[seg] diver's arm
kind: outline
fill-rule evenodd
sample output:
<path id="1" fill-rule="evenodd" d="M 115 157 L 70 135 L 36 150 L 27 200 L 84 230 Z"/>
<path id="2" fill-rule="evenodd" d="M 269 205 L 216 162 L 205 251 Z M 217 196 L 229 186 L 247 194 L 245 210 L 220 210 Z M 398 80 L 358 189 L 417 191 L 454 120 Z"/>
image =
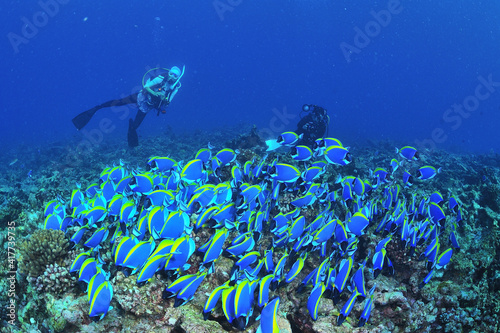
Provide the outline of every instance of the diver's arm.
<path id="1" fill-rule="evenodd" d="M 162 76 L 158 76 L 152 80 L 148 80 L 144 86 L 145 89 L 151 94 L 155 96 L 158 96 L 162 94 L 161 92 L 155 92 L 150 88 L 158 84 L 159 84 L 163 81 L 163 77 Z"/>

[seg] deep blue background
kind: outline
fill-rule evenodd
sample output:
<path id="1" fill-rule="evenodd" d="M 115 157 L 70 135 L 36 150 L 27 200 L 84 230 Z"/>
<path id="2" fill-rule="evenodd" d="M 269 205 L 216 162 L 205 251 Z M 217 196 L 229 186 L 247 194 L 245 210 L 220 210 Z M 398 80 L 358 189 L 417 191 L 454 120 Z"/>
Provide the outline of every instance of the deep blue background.
<path id="1" fill-rule="evenodd" d="M 43 9 L 36 0 L 1 1 L 1 97 L 0 149 L 26 144 L 47 144 L 81 137 L 70 121 L 73 116 L 102 102 L 128 94 L 138 87 L 145 71 L 153 66 L 187 66 L 181 89 L 164 116 L 149 115 L 139 130 L 141 136 L 158 135 L 168 130 L 183 132 L 202 128 L 209 129 L 241 122 L 257 124 L 261 128 L 269 128 L 275 116 L 273 108 L 297 115 L 303 103 L 313 103 L 326 107 L 332 119 L 329 134 L 340 139 L 347 145 L 367 139 L 392 139 L 414 145 L 416 140 L 430 138 L 433 130 L 440 126 L 449 137 L 437 147 L 470 152 L 500 151 L 498 128 L 500 121 L 500 86 L 455 130 L 441 118 L 448 108 L 474 94 L 480 75 L 500 82 L 500 3 L 496 1 L 401 1 L 402 12 L 392 16 L 390 23 L 371 39 L 369 44 L 347 62 L 340 48 L 342 42 L 354 44 L 355 27 L 362 29 L 375 18 L 369 12 L 387 9 L 389 1 L 373 1 L 356 4 L 346 1 L 245 0 L 219 16 L 213 1 L 198 0 L 182 1 L 127 1 L 109 0 L 104 3 L 68 0 L 26 44 L 19 45 L 17 54 L 8 39 L 8 33 L 22 34 L 23 16 L 30 20 Z M 127 123 L 109 110 L 100 112 L 87 127 L 88 131 L 98 127 L 100 117 L 109 117 L 117 128 L 103 137 L 104 143 L 121 138 L 125 147 Z M 287 124 L 286 129 L 293 130 L 298 117 Z"/>

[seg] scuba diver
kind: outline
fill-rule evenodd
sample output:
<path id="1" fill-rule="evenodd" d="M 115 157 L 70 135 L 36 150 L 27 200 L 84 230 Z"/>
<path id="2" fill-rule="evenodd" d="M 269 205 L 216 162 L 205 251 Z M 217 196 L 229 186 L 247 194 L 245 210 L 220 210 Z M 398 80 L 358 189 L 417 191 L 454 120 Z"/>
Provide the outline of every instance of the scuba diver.
<path id="1" fill-rule="evenodd" d="M 88 110 L 81 113 L 72 119 L 73 123 L 78 130 L 82 129 L 90 120 L 97 111 L 103 108 L 121 106 L 131 104 L 137 104 L 138 110 L 134 120 L 129 119 L 128 138 L 128 143 L 129 147 L 134 147 L 138 146 L 138 136 L 136 131 L 149 111 L 156 110 L 157 114 L 164 113 L 181 86 L 180 80 L 183 76 L 185 67 L 181 70 L 175 66 L 170 69 L 162 68 L 154 68 L 145 73 L 142 80 L 143 89 L 139 92 L 120 99 L 112 100 L 96 106 Z M 157 75 L 153 78 L 152 72 L 160 69 L 161 73 Z M 145 78 L 149 76 L 146 82 Z"/>
<path id="2" fill-rule="evenodd" d="M 304 104 L 302 108 L 301 118 L 297 125 L 296 134 L 302 137 L 298 144 L 309 146 L 312 147 L 316 139 L 321 138 L 326 134 L 328 136 L 328 127 L 330 119 L 327 113 L 327 110 L 322 107 L 310 104 Z M 302 117 L 302 112 L 309 112 L 306 116 Z"/>
<path id="3" fill-rule="evenodd" d="M 314 149 L 317 139 L 323 138 L 325 134 L 328 135 L 328 127 L 330 119 L 327 114 L 327 110 L 319 106 L 308 104 L 304 104 L 300 113 L 300 120 L 297 125 L 297 128 L 295 132 L 287 132 L 283 133 L 276 139 L 272 139 L 266 140 L 266 145 L 268 146 L 267 151 L 272 151 L 284 146 L 289 146 L 304 145 Z M 307 112 L 308 115 L 302 116 L 302 112 Z M 286 138 L 284 137 L 286 133 Z"/>

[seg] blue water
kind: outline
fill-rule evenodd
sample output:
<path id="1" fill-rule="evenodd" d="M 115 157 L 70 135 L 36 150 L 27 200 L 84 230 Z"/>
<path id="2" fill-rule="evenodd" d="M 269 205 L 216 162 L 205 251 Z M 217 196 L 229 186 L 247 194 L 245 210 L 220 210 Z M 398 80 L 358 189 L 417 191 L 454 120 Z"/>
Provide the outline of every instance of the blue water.
<path id="1" fill-rule="evenodd" d="M 464 152 L 499 152 L 498 126 L 500 119 L 500 3 L 496 1 L 373 1 L 354 4 L 350 1 L 249 0 L 131 1 L 110 0 L 102 3 L 71 0 L 7 1 L 0 2 L 1 24 L 1 97 L 0 150 L 25 144 L 40 144 L 80 140 L 85 133 L 77 132 L 70 121 L 75 115 L 98 104 L 136 91 L 146 70 L 153 67 L 187 66 L 181 89 L 164 115 L 149 114 L 138 131 L 140 136 L 161 135 L 168 131 L 188 134 L 197 129 L 213 129 L 241 123 L 255 123 L 266 136 L 278 135 L 280 130 L 294 130 L 302 103 L 310 103 L 325 106 L 331 118 L 329 135 L 340 138 L 346 145 L 381 139 Z M 98 130 L 102 118 L 110 118 L 113 130 L 102 135 L 101 143 L 122 141 L 126 148 L 127 114 L 135 117 L 135 109 L 126 108 L 119 113 L 108 110 L 100 111 L 85 129 Z M 465 104 L 461 114 L 451 110 L 452 104 Z M 495 83 L 486 88 L 483 82 L 489 78 Z M 354 50 L 351 54 L 344 52 L 341 45 Z"/>

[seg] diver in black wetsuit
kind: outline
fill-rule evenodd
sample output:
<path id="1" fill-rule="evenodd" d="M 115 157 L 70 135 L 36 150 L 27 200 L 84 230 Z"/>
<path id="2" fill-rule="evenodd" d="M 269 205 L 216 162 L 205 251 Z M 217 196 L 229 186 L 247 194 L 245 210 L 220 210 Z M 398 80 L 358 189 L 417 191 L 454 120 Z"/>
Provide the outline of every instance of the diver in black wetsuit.
<path id="1" fill-rule="evenodd" d="M 303 134 L 303 136 L 299 143 L 299 144 L 308 146 L 312 147 L 316 139 L 323 137 L 328 130 L 329 118 L 327 110 L 319 106 L 308 104 L 304 104 L 302 108 L 302 112 L 307 112 L 307 115 L 301 118 L 297 125 L 297 128 L 295 132 L 297 135 Z"/>
<path id="2" fill-rule="evenodd" d="M 178 91 L 181 86 L 180 79 L 184 73 L 184 68 L 181 70 L 175 66 L 170 69 L 159 69 L 165 72 L 151 79 L 150 77 L 145 83 L 144 79 L 151 70 L 146 73 L 143 79 L 143 88 L 140 92 L 132 94 L 124 98 L 112 100 L 99 105 L 81 113 L 72 119 L 73 123 L 78 130 L 82 129 L 90 120 L 97 111 L 103 108 L 121 106 L 132 104 L 137 104 L 138 110 L 135 119 L 129 119 L 128 138 L 128 143 L 129 147 L 134 147 L 138 146 L 138 137 L 136 131 L 149 111 L 154 110 L 159 114 L 166 113 L 165 109 L 169 104 Z"/>

